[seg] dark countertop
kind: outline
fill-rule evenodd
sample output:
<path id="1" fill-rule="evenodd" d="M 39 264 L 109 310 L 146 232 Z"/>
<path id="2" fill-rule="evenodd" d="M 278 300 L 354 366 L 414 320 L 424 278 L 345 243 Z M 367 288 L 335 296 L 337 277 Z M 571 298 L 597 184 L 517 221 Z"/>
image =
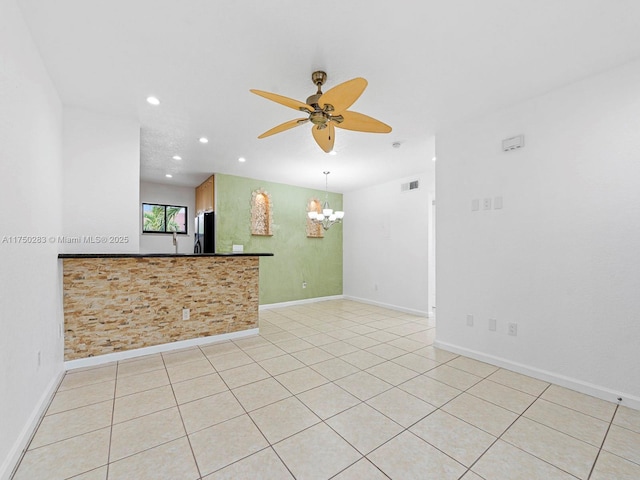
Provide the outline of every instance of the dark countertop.
<path id="1" fill-rule="evenodd" d="M 80 253 L 76 254 L 68 253 L 58 254 L 58 258 L 64 259 L 69 258 L 133 258 L 156 257 L 240 257 L 271 256 L 275 255 L 272 253 L 252 253 L 242 252 L 240 253 L 229 252 L 225 253 L 203 253 L 197 254 L 193 253 L 185 254 L 155 253 Z"/>

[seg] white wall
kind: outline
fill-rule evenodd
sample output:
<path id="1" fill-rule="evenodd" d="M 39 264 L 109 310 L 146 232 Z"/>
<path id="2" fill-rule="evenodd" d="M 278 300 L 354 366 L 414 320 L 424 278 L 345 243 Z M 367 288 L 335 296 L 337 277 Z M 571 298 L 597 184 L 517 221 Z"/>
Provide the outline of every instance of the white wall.
<path id="1" fill-rule="evenodd" d="M 178 235 L 178 253 L 193 253 L 194 243 L 194 239 L 193 235 L 194 225 L 193 219 L 195 215 L 195 187 L 183 187 L 147 182 L 140 182 L 140 200 L 139 204 L 140 210 L 142 203 L 155 203 L 168 205 L 187 206 L 188 212 L 187 235 Z M 140 253 L 175 253 L 175 249 L 172 235 L 162 234 L 144 234 L 140 233 Z M 139 229 L 141 233 L 141 211 L 140 212 Z"/>
<path id="2" fill-rule="evenodd" d="M 433 169 L 431 159 L 432 155 L 425 159 L 425 171 L 410 177 L 396 179 L 380 185 L 343 194 L 345 214 L 343 225 L 343 289 L 345 297 L 425 315 L 429 312 L 428 291 L 428 220 L 431 213 L 430 203 L 434 192 L 434 175 L 427 168 Z M 420 183 L 420 189 L 401 193 L 401 184 L 417 179 Z"/>
<path id="3" fill-rule="evenodd" d="M 140 163 L 140 139 L 139 124 L 132 120 L 64 106 L 63 148 L 64 167 L 63 186 L 63 236 L 80 239 L 80 243 L 61 244 L 61 251 L 68 253 L 78 253 L 139 252 L 140 219 L 138 215 Z M 89 238 L 95 243 L 84 242 Z"/>
<path id="4" fill-rule="evenodd" d="M 0 229 L 0 327 L 0 451 L 0 478 L 7 479 L 27 441 L 63 371 L 61 325 L 61 296 L 58 289 L 59 267 L 57 258 L 58 246 L 47 238 L 61 234 L 61 140 L 62 122 L 61 104 L 14 0 L 1 0 L 0 7 L 0 201 L 3 213 Z M 15 237 L 24 235 L 45 243 L 15 243 Z"/>
<path id="5" fill-rule="evenodd" d="M 640 61 L 532 99 L 500 112 L 439 132 L 437 139 L 437 320 L 437 341 L 444 346 L 612 400 L 621 395 L 625 404 L 640 408 L 640 87 Z M 503 196 L 504 209 L 471 212 L 471 200 Z M 509 153 L 501 152 L 501 139 L 524 133 L 525 148 Z M 517 322 L 517 337 L 506 335 L 507 322 Z M 497 318 L 498 331 L 488 332 L 488 318 Z M 474 327 L 466 326 L 466 314 L 474 314 Z"/>

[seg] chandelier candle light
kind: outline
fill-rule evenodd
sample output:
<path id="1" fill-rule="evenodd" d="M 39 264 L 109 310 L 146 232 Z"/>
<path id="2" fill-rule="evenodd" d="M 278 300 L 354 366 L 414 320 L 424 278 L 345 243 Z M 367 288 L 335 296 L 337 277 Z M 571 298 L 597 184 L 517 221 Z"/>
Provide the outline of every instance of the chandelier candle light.
<path id="1" fill-rule="evenodd" d="M 323 204 L 322 213 L 320 213 L 313 211 L 308 212 L 308 218 L 313 222 L 322 225 L 323 229 L 327 230 L 335 223 L 341 223 L 344 216 L 344 211 L 335 211 L 331 209 L 328 200 L 328 177 L 329 171 L 325 171 L 325 193 L 325 201 Z"/>

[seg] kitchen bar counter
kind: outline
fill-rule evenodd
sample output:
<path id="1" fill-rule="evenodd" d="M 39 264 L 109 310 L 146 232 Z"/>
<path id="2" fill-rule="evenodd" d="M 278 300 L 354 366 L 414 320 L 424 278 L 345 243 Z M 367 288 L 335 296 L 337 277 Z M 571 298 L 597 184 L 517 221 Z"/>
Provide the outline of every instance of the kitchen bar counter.
<path id="1" fill-rule="evenodd" d="M 259 270 L 260 257 L 270 257 L 270 253 L 188 254 L 126 254 L 59 254 L 63 269 L 63 297 L 65 340 L 65 362 L 103 355 L 124 352 L 169 344 L 175 342 L 258 330 Z"/>
<path id="2" fill-rule="evenodd" d="M 221 253 L 191 253 L 187 254 L 153 253 L 91 253 L 69 254 L 59 254 L 57 258 L 125 258 L 148 257 L 216 257 L 218 256 L 223 257 L 236 256 L 240 257 L 247 256 L 273 256 L 273 253 L 257 253 L 235 252 L 226 252 Z"/>

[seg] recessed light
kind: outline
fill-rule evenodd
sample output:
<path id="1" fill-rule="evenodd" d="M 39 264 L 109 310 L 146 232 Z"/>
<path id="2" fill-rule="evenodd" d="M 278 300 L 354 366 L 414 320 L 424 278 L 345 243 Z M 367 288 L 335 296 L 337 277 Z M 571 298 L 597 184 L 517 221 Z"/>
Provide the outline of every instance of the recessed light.
<path id="1" fill-rule="evenodd" d="M 156 106 L 160 104 L 160 102 L 158 98 L 151 96 L 150 96 L 146 99 L 149 104 Z"/>
<path id="2" fill-rule="evenodd" d="M 204 144 L 208 143 L 209 140 L 205 137 L 200 137 L 199 140 L 199 142 Z"/>
<path id="3" fill-rule="evenodd" d="M 172 157 L 174 160 L 182 160 L 182 157 L 178 155 L 176 155 Z"/>
<path id="4" fill-rule="evenodd" d="M 247 160 L 243 157 L 239 157 L 238 160 L 241 163 L 243 163 Z"/>
<path id="5" fill-rule="evenodd" d="M 437 157 L 436 159 L 435 155 L 432 159 L 433 162 L 436 162 Z"/>
<path id="6" fill-rule="evenodd" d="M 166 174 L 165 177 L 168 178 L 172 178 L 172 175 L 170 174 Z"/>

